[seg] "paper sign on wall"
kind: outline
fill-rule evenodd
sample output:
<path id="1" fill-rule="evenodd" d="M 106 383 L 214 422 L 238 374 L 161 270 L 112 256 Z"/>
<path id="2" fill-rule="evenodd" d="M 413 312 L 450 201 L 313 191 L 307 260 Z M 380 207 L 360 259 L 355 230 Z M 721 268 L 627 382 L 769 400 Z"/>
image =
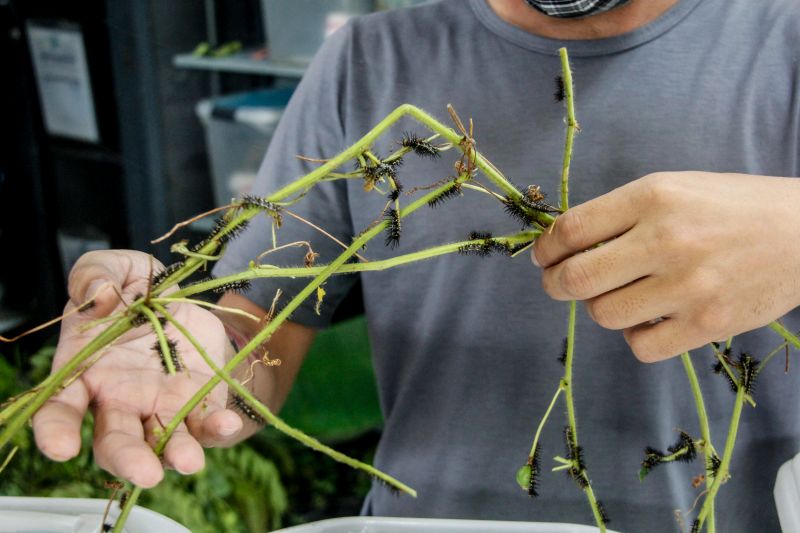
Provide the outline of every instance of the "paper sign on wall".
<path id="1" fill-rule="evenodd" d="M 27 27 L 30 48 L 46 129 L 48 133 L 91 142 L 99 142 L 99 137 L 82 33 L 77 26 L 51 25 L 29 21 Z"/>

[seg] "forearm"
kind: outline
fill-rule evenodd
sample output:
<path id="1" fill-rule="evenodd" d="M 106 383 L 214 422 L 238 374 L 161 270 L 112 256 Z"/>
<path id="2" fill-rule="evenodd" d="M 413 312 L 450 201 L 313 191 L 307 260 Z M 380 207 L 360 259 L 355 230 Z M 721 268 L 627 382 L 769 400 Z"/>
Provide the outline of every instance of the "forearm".
<path id="1" fill-rule="evenodd" d="M 269 340 L 251 354 L 246 361 L 235 370 L 234 376 L 251 390 L 255 396 L 274 412 L 279 412 L 293 384 L 305 356 L 313 341 L 316 331 L 312 328 L 291 322 L 285 322 L 272 336 Z M 240 348 L 254 336 L 264 325 L 263 321 L 258 323 L 243 316 L 223 312 L 218 314 L 229 335 Z M 267 316 L 267 311 L 242 296 L 227 293 L 219 302 L 222 306 L 240 309 L 258 317 Z M 241 439 L 245 439 L 260 429 L 260 425 L 247 417 L 239 410 L 244 422 L 244 429 L 239 435 Z M 233 343 L 229 343 L 226 354 L 226 359 L 230 359 L 235 354 Z M 229 407 L 236 409 L 233 403 L 234 397 L 229 394 Z"/>

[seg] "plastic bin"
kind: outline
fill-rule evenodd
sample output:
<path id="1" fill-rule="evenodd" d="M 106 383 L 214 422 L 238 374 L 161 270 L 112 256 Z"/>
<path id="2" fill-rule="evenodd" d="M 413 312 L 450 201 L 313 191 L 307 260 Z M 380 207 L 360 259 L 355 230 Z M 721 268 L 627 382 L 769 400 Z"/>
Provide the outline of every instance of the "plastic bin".
<path id="1" fill-rule="evenodd" d="M 279 530 L 284 533 L 484 533 L 488 532 L 497 533 L 597 533 L 598 527 L 572 524 L 469 520 L 368 517 L 349 517 L 325 520 Z M 607 533 L 615 533 L 609 529 Z"/>
<path id="2" fill-rule="evenodd" d="M 206 138 L 214 190 L 214 198 L 217 205 L 227 204 L 233 198 L 249 192 L 278 122 L 294 90 L 293 86 L 282 88 L 237 94 L 199 102 L 196 107 L 196 113 L 205 126 Z"/>
<path id="3" fill-rule="evenodd" d="M 788 461 L 781 466 L 778 472 L 773 493 L 781 526 L 783 533 L 800 533 L 800 454 L 795 456 L 792 460 Z"/>
<path id="4" fill-rule="evenodd" d="M 261 4 L 267 36 L 267 43 L 270 59 L 274 60 L 306 63 L 311 60 L 325 38 L 347 22 L 350 17 L 371 12 L 374 8 L 374 2 L 370 0 L 262 0 Z"/>
<path id="5" fill-rule="evenodd" d="M 103 499 L 12 497 L 0 497 L 0 533 L 99 533 L 102 529 L 102 520 L 108 501 Z M 126 533 L 192 533 L 188 529 L 168 518 L 147 509 L 136 506 L 131 512 L 124 528 Z M 112 503 L 107 520 L 111 522 L 119 515 L 119 506 Z"/>

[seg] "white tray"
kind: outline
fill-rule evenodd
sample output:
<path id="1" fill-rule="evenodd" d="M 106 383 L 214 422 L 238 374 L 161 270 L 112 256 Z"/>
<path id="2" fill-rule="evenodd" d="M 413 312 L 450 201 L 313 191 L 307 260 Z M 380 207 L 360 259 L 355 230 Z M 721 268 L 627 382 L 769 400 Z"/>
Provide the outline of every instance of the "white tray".
<path id="1" fill-rule="evenodd" d="M 394 518 L 383 517 L 347 517 L 320 521 L 279 530 L 284 533 L 448 533 L 597 533 L 597 527 L 581 525 L 557 523 L 545 523 L 444 519 Z M 615 533 L 609 529 L 607 533 Z"/>
<path id="2" fill-rule="evenodd" d="M 778 472 L 774 489 L 774 497 L 781 526 L 783 533 L 800 533 L 800 453 L 792 459 L 781 466 Z"/>
<path id="3" fill-rule="evenodd" d="M 101 499 L 13 497 L 0 497 L 0 533 L 97 533 L 101 531 L 103 514 L 108 501 Z M 168 518 L 142 507 L 134 507 L 123 530 L 127 533 L 191 533 L 188 529 Z M 107 521 L 112 522 L 119 515 L 119 506 L 115 502 L 111 507 Z"/>

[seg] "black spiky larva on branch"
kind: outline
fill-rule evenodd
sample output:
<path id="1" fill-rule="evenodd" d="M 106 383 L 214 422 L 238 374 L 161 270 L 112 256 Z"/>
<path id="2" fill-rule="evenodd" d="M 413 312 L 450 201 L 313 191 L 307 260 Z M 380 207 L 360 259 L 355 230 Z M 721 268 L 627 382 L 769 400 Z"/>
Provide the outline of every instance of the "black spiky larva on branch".
<path id="1" fill-rule="evenodd" d="M 555 85 L 554 98 L 556 102 L 562 102 L 566 97 L 566 93 L 565 84 L 563 76 L 560 75 L 555 78 Z"/>
<path id="2" fill-rule="evenodd" d="M 243 397 L 237 394 L 232 394 L 230 398 L 230 403 L 232 407 L 245 417 L 259 425 L 264 425 L 266 421 L 256 410 L 251 407 Z"/>
<path id="3" fill-rule="evenodd" d="M 247 279 L 242 279 L 244 280 L 231 281 L 214 288 L 210 290 L 217 294 L 223 294 L 227 292 L 239 293 L 240 294 L 247 292 L 251 286 L 251 282 Z"/>
<path id="4" fill-rule="evenodd" d="M 156 341 L 151 348 L 158 355 L 161 362 L 164 373 L 169 373 L 169 367 L 164 357 L 169 356 L 176 372 L 181 372 L 184 368 L 181 358 L 177 350 L 177 343 L 173 340 L 167 337 L 166 342 L 168 350 L 168 354 L 165 355 L 162 351 L 160 343 Z"/>
<path id="5" fill-rule="evenodd" d="M 248 195 L 243 196 L 241 200 L 238 203 L 238 208 L 247 209 L 253 208 L 261 210 L 274 219 L 279 228 L 282 223 L 282 207 L 276 203 L 269 201 L 264 198 L 254 195 Z"/>
<path id="6" fill-rule="evenodd" d="M 400 216 L 397 210 L 393 208 L 391 208 L 386 211 L 385 217 L 386 223 L 386 232 L 385 245 L 393 249 L 400 244 L 399 243 L 401 234 L 401 223 Z"/>
<path id="7" fill-rule="evenodd" d="M 417 156 L 425 158 L 435 159 L 441 157 L 440 149 L 427 140 L 413 133 L 407 133 L 404 134 L 400 144 L 404 147 L 409 149 L 414 152 Z"/>
<path id="8" fill-rule="evenodd" d="M 754 391 L 756 379 L 758 375 L 759 365 L 759 361 L 750 354 L 746 352 L 742 352 L 739 357 L 738 366 L 740 377 L 740 385 L 744 390 L 745 394 L 750 395 Z"/>
<path id="9" fill-rule="evenodd" d="M 151 287 L 157 287 L 167 278 L 181 269 L 184 265 L 184 261 L 180 261 L 171 264 L 164 268 L 154 275 L 151 282 Z"/>
<path id="10" fill-rule="evenodd" d="M 459 249 L 459 253 L 463 255 L 475 255 L 481 257 L 487 257 L 496 252 L 505 255 L 511 255 L 512 247 L 507 243 L 493 238 L 491 233 L 487 232 L 480 232 L 474 231 L 470 233 L 468 240 L 474 241 L 477 240 L 482 242 L 462 245 Z"/>
<path id="11" fill-rule="evenodd" d="M 564 367 L 566 364 L 568 348 L 568 344 L 569 340 L 568 337 L 564 337 L 562 341 L 562 349 L 560 354 L 558 360 Z"/>
<path id="12" fill-rule="evenodd" d="M 603 504 L 599 499 L 596 502 L 597 509 L 600 516 L 601 520 L 604 525 L 608 525 L 611 521 L 609 517 L 608 513 Z"/>
<path id="13" fill-rule="evenodd" d="M 444 190 L 438 195 L 427 202 L 427 205 L 432 208 L 438 207 L 444 203 L 448 200 L 456 197 L 461 196 L 462 190 L 460 182 L 454 179 L 453 184 L 450 188 Z"/>
<path id="14" fill-rule="evenodd" d="M 538 480 L 541 469 L 540 465 L 541 451 L 541 444 L 537 443 L 537 445 L 532 456 L 529 456 L 527 463 L 516 472 L 516 480 L 521 489 L 527 492 L 530 497 L 538 497 Z"/>

